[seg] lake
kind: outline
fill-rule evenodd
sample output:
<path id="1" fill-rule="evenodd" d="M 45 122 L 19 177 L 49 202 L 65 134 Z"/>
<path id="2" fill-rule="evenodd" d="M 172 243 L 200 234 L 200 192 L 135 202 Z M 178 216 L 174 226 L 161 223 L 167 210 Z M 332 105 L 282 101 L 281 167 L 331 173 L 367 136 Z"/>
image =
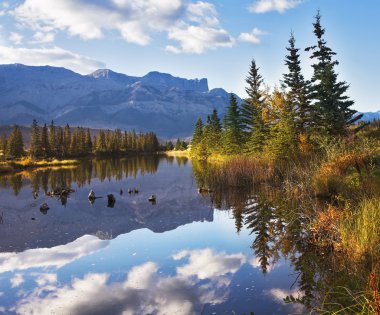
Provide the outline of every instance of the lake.
<path id="1" fill-rule="evenodd" d="M 236 190 L 228 192 L 198 191 L 201 171 L 193 170 L 192 161 L 182 157 L 147 156 L 121 159 L 85 160 L 78 166 L 36 170 L 0 178 L 0 213 L 2 219 L 0 226 L 0 313 L 11 314 L 248 314 L 286 314 L 303 313 L 305 305 L 313 304 L 313 288 L 317 271 L 315 255 L 303 252 L 301 223 L 290 229 L 290 222 L 301 222 L 287 217 L 291 211 L 284 206 L 284 217 L 277 215 L 280 205 L 274 206 L 257 192 Z M 75 191 L 66 196 L 49 196 L 45 194 L 57 187 L 70 187 Z M 304 303 L 285 303 L 284 299 L 291 295 Z M 99 198 L 92 203 L 87 198 L 91 188 Z M 107 194 L 113 194 L 116 200 L 114 205 L 107 203 Z M 50 210 L 40 211 L 40 205 L 47 202 Z M 150 195 L 156 195 L 156 204 L 148 201 Z M 128 193 L 129 188 L 138 190 L 138 193 Z"/>

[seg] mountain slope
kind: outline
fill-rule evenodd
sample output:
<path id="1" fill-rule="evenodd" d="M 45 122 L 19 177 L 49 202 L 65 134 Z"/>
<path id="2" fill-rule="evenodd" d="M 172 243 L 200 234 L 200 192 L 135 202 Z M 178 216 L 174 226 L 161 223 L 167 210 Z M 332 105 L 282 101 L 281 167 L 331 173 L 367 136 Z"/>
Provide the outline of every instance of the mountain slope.
<path id="1" fill-rule="evenodd" d="M 32 119 L 36 118 L 40 123 L 48 122 L 52 120 L 59 124 L 66 124 L 81 125 L 93 128 L 110 128 L 135 129 L 139 131 L 154 131 L 161 137 L 181 137 L 191 135 L 195 121 L 200 115 L 204 120 L 214 107 L 222 114 L 228 104 L 229 94 L 222 89 L 209 90 L 207 79 L 196 80 L 190 80 L 174 77 L 170 74 L 151 72 L 142 77 L 136 77 L 114 72 L 108 69 L 101 69 L 84 76 L 66 69 L 47 66 L 38 67 L 16 64 L 12 65 L 0 65 L 0 124 L 30 124 Z"/>

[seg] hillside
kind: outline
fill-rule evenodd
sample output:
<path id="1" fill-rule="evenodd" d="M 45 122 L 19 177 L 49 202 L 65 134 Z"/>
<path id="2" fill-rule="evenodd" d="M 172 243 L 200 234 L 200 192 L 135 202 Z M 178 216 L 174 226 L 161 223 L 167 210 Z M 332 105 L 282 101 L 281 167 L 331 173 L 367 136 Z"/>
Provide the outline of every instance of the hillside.
<path id="1" fill-rule="evenodd" d="M 79 125 L 92 128 L 110 128 L 135 129 L 139 131 L 153 131 L 162 137 L 185 137 L 191 135 L 195 121 L 200 115 L 204 120 L 214 107 L 222 114 L 228 104 L 229 95 L 224 89 L 217 89 L 209 90 L 207 79 L 197 79 L 191 80 L 175 77 L 169 74 L 155 72 L 151 72 L 142 77 L 136 77 L 114 72 L 108 69 L 100 69 L 88 75 L 83 76 L 67 69 L 47 66 L 27 66 L 19 64 L 0 65 L 0 125 L 11 124 L 29 125 L 34 117 L 41 124 L 52 120 L 61 125 Z"/>

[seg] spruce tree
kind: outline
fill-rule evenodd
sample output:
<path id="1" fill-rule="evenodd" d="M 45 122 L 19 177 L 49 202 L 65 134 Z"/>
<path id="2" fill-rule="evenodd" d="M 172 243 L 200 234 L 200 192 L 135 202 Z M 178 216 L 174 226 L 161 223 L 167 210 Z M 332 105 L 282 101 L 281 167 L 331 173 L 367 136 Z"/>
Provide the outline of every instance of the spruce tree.
<path id="1" fill-rule="evenodd" d="M 333 59 L 336 54 L 327 46 L 327 42 L 324 38 L 325 30 L 321 25 L 321 16 L 318 11 L 314 24 L 314 33 L 317 38 L 317 45 L 306 48 L 306 51 L 312 51 L 311 58 L 316 61 L 313 65 L 314 73 L 312 79 L 312 97 L 315 101 L 314 103 L 315 113 L 314 118 L 316 130 L 323 134 L 330 135 L 344 135 L 347 131 L 347 127 L 361 118 L 361 115 L 355 115 L 356 111 L 350 108 L 355 103 L 346 95 L 349 85 L 343 81 L 338 81 L 338 76 L 335 70 L 335 66 L 339 64 L 338 61 Z"/>
<path id="2" fill-rule="evenodd" d="M 263 119 L 263 113 L 265 105 L 265 98 L 262 90 L 263 80 L 255 61 L 256 60 L 252 60 L 248 76 L 246 80 L 248 85 L 246 89 L 248 96 L 244 101 L 242 105 L 241 112 L 242 121 L 244 128 L 246 145 L 245 143 L 245 151 L 248 153 L 254 153 L 261 152 L 264 146 L 268 129 Z"/>
<path id="3" fill-rule="evenodd" d="M 67 156 L 70 155 L 71 136 L 71 132 L 70 127 L 67 123 L 64 129 L 63 136 L 63 156 Z"/>
<path id="4" fill-rule="evenodd" d="M 203 135 L 202 133 L 203 127 L 203 123 L 201 118 L 199 118 L 196 123 L 191 143 L 192 147 L 194 147 L 198 145 L 202 140 Z"/>
<path id="5" fill-rule="evenodd" d="M 238 105 L 235 95 L 231 93 L 230 96 L 230 101 L 223 123 L 223 134 L 222 138 L 223 144 L 223 151 L 228 154 L 235 154 L 241 152 L 243 126 L 240 115 L 240 111 Z"/>
<path id="6" fill-rule="evenodd" d="M 40 129 L 36 120 L 34 119 L 31 126 L 31 133 L 30 150 L 30 154 L 32 158 L 40 158 L 42 154 L 41 140 L 40 133 Z"/>
<path id="7" fill-rule="evenodd" d="M 2 154 L 1 156 L 4 157 L 6 156 L 7 150 L 7 141 L 8 143 L 7 137 L 3 134 L 2 136 L 1 134 L 0 141 L 0 150 Z"/>
<path id="8" fill-rule="evenodd" d="M 91 153 L 93 148 L 93 145 L 91 137 L 90 131 L 87 127 L 86 133 L 85 140 L 86 153 Z"/>
<path id="9" fill-rule="evenodd" d="M 54 121 L 52 120 L 50 125 L 49 126 L 49 134 L 48 138 L 49 140 L 49 144 L 50 152 L 51 156 L 56 156 L 58 155 L 59 147 L 59 141 L 58 143 L 56 128 L 54 124 Z"/>
<path id="10" fill-rule="evenodd" d="M 42 155 L 45 159 L 46 158 L 50 156 L 50 146 L 48 136 L 48 128 L 46 124 L 46 122 L 42 128 L 41 137 L 41 145 Z"/>
<path id="11" fill-rule="evenodd" d="M 283 86 L 287 93 L 288 111 L 291 111 L 294 117 L 296 124 L 298 134 L 305 134 L 308 127 L 310 127 L 311 121 L 311 107 L 309 95 L 310 91 L 310 82 L 304 79 L 300 63 L 299 49 L 295 47 L 295 39 L 292 32 L 289 41 L 289 46 L 286 48 L 288 52 L 285 59 L 285 64 L 289 71 L 283 75 Z"/>
<path id="12" fill-rule="evenodd" d="M 14 126 L 8 142 L 7 145 L 7 155 L 12 157 L 15 158 L 19 158 L 23 155 L 24 151 L 24 148 L 22 135 L 19 126 L 15 125 Z"/>

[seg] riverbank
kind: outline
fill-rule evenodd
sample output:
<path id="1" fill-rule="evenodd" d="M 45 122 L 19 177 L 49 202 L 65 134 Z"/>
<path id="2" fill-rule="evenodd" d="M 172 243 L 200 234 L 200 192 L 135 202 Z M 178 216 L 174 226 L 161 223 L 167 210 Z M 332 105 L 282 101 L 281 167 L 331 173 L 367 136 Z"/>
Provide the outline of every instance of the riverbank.
<path id="1" fill-rule="evenodd" d="M 206 161 L 194 159 L 193 164 L 199 186 L 206 190 L 214 192 L 213 197 L 217 204 L 226 204 L 235 213 L 237 226 L 251 213 L 246 200 L 258 200 L 262 191 L 266 191 L 267 198 L 275 212 L 284 209 L 281 215 L 292 216 L 286 227 L 292 229 L 293 225 L 302 224 L 304 245 L 306 249 L 333 260 L 340 260 L 344 257 L 348 257 L 350 272 L 355 272 L 355 284 L 340 278 L 338 274 L 333 275 L 345 288 L 339 297 L 331 292 L 325 293 L 332 295 L 325 300 L 342 300 L 334 306 L 325 304 L 317 305 L 320 312 L 334 313 L 346 307 L 355 314 L 354 302 L 360 297 L 362 302 L 359 306 L 369 310 L 376 309 L 379 293 L 378 283 L 380 272 L 380 231 L 378 225 L 380 218 L 380 144 L 378 137 L 371 138 L 366 134 L 356 138 L 336 139 L 323 143 L 315 150 L 307 154 L 301 154 L 288 158 L 275 158 L 264 155 L 233 155 L 211 154 Z M 270 232 L 280 238 L 286 238 L 283 229 L 277 233 Z M 222 200 L 218 195 L 228 195 L 229 200 Z"/>
<path id="2" fill-rule="evenodd" d="M 4 174 L 13 173 L 19 172 L 32 169 L 52 167 L 75 165 L 79 163 L 79 160 L 73 159 L 57 160 L 59 159 L 45 160 L 33 160 L 29 158 L 25 158 L 18 160 L 10 161 L 6 161 L 0 162 L 0 174 Z"/>
<path id="3" fill-rule="evenodd" d="M 172 156 L 189 157 L 190 155 L 190 151 L 188 150 L 170 150 L 168 151 L 164 151 L 163 154 L 167 156 Z"/>

